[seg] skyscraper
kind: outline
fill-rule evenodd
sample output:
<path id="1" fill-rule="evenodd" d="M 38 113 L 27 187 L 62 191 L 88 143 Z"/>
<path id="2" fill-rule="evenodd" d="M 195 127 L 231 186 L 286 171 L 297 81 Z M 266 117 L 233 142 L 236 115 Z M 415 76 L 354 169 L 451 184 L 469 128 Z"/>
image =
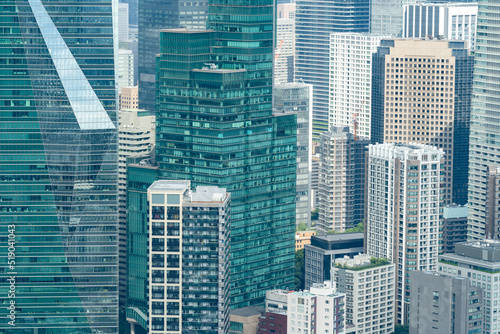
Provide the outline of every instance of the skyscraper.
<path id="1" fill-rule="evenodd" d="M 231 217 L 230 208 L 230 195 L 226 190 L 215 187 L 197 187 L 196 191 L 191 191 L 189 181 L 155 181 L 148 189 L 148 199 L 149 219 L 147 237 L 149 241 L 148 250 L 148 264 L 143 270 L 149 272 L 148 315 L 148 333 L 186 333 L 193 332 L 210 334 L 227 333 L 229 328 L 229 230 Z"/>
<path id="2" fill-rule="evenodd" d="M 442 206 L 442 199 L 440 199 L 440 179 L 443 172 L 443 151 L 430 146 L 424 145 L 380 144 L 370 145 L 367 157 L 367 185 L 366 192 L 365 245 L 366 253 L 372 256 L 380 258 L 386 258 L 397 265 L 396 276 L 397 281 L 396 298 L 396 316 L 399 323 L 407 322 L 408 306 L 410 299 L 410 272 L 417 270 L 437 270 L 438 253 L 440 246 L 440 213 Z"/>
<path id="3" fill-rule="evenodd" d="M 209 7 L 207 31 L 191 31 L 183 29 L 166 30 L 161 33 L 161 53 L 157 61 L 157 130 L 156 151 L 162 179 L 191 180 L 192 186 L 209 185 L 225 188 L 232 196 L 231 253 L 231 307 L 240 307 L 264 302 L 266 289 L 293 286 L 294 259 L 296 176 L 296 114 L 272 115 L 273 9 L 273 0 L 267 0 L 243 6 L 229 4 L 224 0 L 212 0 Z"/>
<path id="4" fill-rule="evenodd" d="M 330 65 L 329 69 L 330 81 L 329 118 L 329 127 L 349 127 L 351 132 L 365 138 L 370 139 L 371 133 L 371 116 L 372 54 L 376 52 L 380 42 L 385 37 L 361 33 L 332 33 L 330 36 Z M 354 126 L 354 120 L 357 124 L 356 132 Z"/>
<path id="5" fill-rule="evenodd" d="M 497 87 L 500 83 L 500 74 L 498 70 L 500 63 L 498 57 L 500 53 L 500 35 L 494 32 L 498 27 L 498 22 L 494 17 L 500 14 L 500 2 L 495 0 L 483 0 L 479 2 L 478 21 L 482 23 L 477 28 L 474 83 L 473 94 L 473 105 L 471 115 L 469 179 L 468 197 L 469 207 L 468 239 L 481 239 L 485 237 L 486 209 L 488 174 L 488 169 L 491 165 L 495 168 L 500 167 L 500 136 L 500 126 L 498 122 L 500 115 L 500 91 Z M 498 235 L 498 229 L 494 234 Z"/>
<path id="6" fill-rule="evenodd" d="M 289 113 L 295 113 L 297 116 L 297 168 L 296 172 L 297 176 L 296 190 L 297 194 L 296 203 L 296 224 L 304 223 L 310 226 L 311 222 L 311 204 L 312 194 L 311 183 L 312 161 L 312 86 L 301 83 L 287 83 L 274 86 L 273 105 L 274 114 L 277 115 Z"/>
<path id="7" fill-rule="evenodd" d="M 86 1 L 8 1 L 2 1 L 0 38 L 7 43 L 0 44 L 0 194 L 0 225 L 3 232 L 0 238 L 0 292 L 4 305 L 0 312 L 0 332 L 14 333 L 117 333 L 118 312 L 117 251 L 117 130 L 112 11 L 112 1 L 95 2 L 91 7 Z"/>
<path id="8" fill-rule="evenodd" d="M 295 71 L 295 81 L 301 81 L 313 85 L 313 131 L 314 139 L 318 141 L 320 132 L 328 130 L 329 84 L 330 40 L 330 33 L 337 32 L 369 32 L 369 0 L 350 0 L 346 1 L 332 0 L 296 0 L 296 48 Z"/>
<path id="9" fill-rule="evenodd" d="M 444 201 L 448 203 L 466 204 L 467 185 L 462 181 L 468 176 L 468 138 L 470 117 L 472 86 L 473 58 L 465 42 L 458 41 L 398 39 L 382 40 L 378 51 L 373 57 L 372 108 L 372 143 L 420 143 L 433 145 L 444 150 L 445 156 Z"/>
<path id="10" fill-rule="evenodd" d="M 404 4 L 413 4 L 417 2 L 416 0 L 373 0 L 370 4 L 370 33 L 378 35 L 389 35 L 392 37 L 401 37 L 403 28 L 404 16 Z"/>
<path id="11" fill-rule="evenodd" d="M 184 0 L 141 0 L 138 4 L 138 26 L 139 52 L 138 56 L 139 62 L 139 75 L 138 79 L 139 85 L 139 104 L 141 109 L 145 109 L 151 111 L 155 111 L 155 56 L 160 53 L 160 29 L 185 28 L 191 30 L 206 29 L 207 5 L 207 1 L 203 0 L 195 2 Z"/>
<path id="12" fill-rule="evenodd" d="M 349 127 L 332 127 L 329 131 L 321 133 L 320 146 L 321 152 L 318 188 L 319 206 L 319 218 L 317 226 L 319 232 L 327 233 L 330 229 L 341 232 L 363 221 L 365 205 L 365 156 L 370 140 L 363 138 L 356 138 L 349 131 Z"/>
<path id="13" fill-rule="evenodd" d="M 475 47 L 477 20 L 477 15 L 478 7 L 477 3 L 420 3 L 404 6 L 404 21 L 402 37 L 406 38 L 425 37 L 430 36 L 434 38 L 443 38 L 451 40 L 463 40 L 467 41 L 467 47 L 474 51 Z"/>

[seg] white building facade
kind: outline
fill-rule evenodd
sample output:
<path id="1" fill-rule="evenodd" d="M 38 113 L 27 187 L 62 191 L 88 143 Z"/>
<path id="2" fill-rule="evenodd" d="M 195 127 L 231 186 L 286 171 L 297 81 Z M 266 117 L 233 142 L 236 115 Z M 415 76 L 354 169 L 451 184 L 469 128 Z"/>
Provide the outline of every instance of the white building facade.
<path id="1" fill-rule="evenodd" d="M 440 187 L 443 170 L 444 152 L 434 147 L 422 144 L 391 144 L 370 145 L 367 160 L 367 178 L 365 224 L 365 243 L 366 253 L 377 258 L 386 258 L 397 265 L 397 288 L 396 292 L 397 304 L 396 314 L 399 323 L 407 322 L 410 286 L 409 281 L 409 272 L 416 270 L 436 270 L 441 240 L 439 235 L 440 221 L 440 209 L 443 205 L 443 195 Z"/>
<path id="2" fill-rule="evenodd" d="M 329 83 L 330 87 L 329 108 L 329 127 L 335 126 L 350 127 L 352 133 L 354 133 L 354 121 L 356 118 L 357 124 L 357 135 L 370 139 L 371 133 L 371 110 L 372 54 L 376 52 L 381 40 L 385 36 L 378 36 L 365 33 L 332 33 L 330 36 L 330 61 L 329 74 L 330 78 Z"/>
<path id="3" fill-rule="evenodd" d="M 442 38 L 450 40 L 464 40 L 468 42 L 468 48 L 474 51 L 475 47 L 477 21 L 478 3 L 419 3 L 404 6 L 404 21 L 403 38 L 424 37 Z"/>
<path id="4" fill-rule="evenodd" d="M 230 195 L 224 188 L 198 186 L 195 192 L 190 190 L 190 181 L 163 180 L 154 182 L 148 189 L 149 220 L 148 225 L 148 250 L 149 296 L 148 307 L 149 333 L 162 333 L 208 332 L 227 333 L 229 329 L 229 253 Z"/>
<path id="5" fill-rule="evenodd" d="M 386 334 L 394 332 L 395 306 L 395 264 L 382 260 L 377 261 L 368 255 L 362 254 L 355 255 L 352 259 L 346 256 L 342 259 L 337 259 L 333 271 L 334 282 L 338 291 L 346 294 L 346 332 L 353 332 L 357 334 Z"/>
<path id="6" fill-rule="evenodd" d="M 134 56 L 132 50 L 119 49 L 118 60 L 118 67 L 117 65 L 118 73 L 118 78 L 117 82 L 119 91 L 123 87 L 127 87 L 134 86 Z"/>
<path id="7" fill-rule="evenodd" d="M 345 319 L 344 321 L 345 294 L 337 293 L 329 281 L 322 284 L 316 284 L 308 291 L 294 292 L 288 293 L 287 329 L 287 333 L 294 334 L 333 334 L 344 333 Z"/>

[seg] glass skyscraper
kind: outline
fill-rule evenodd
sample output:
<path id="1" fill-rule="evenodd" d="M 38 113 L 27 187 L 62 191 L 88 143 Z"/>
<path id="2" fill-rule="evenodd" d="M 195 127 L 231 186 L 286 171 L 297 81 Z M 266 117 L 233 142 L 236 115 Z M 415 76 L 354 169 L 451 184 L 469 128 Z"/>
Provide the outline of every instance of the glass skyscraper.
<path id="1" fill-rule="evenodd" d="M 330 53 L 330 34 L 336 32 L 356 32 L 360 33 L 369 31 L 369 0 L 349 0 L 345 1 L 335 0 L 296 0 L 296 46 L 295 79 L 313 85 L 313 136 L 315 141 L 319 141 L 319 134 L 328 130 L 329 112 L 329 75 Z"/>
<path id="2" fill-rule="evenodd" d="M 468 239 L 498 238 L 500 234 L 499 230 L 491 231 L 488 236 L 485 229 L 486 219 L 487 186 L 488 180 L 488 167 L 500 167 L 500 35 L 498 31 L 500 24 L 496 17 L 500 14 L 500 0 L 480 0 L 479 4 L 473 86 L 473 93 L 471 119 L 470 139 L 469 178 L 468 198 L 469 202 Z"/>
<path id="3" fill-rule="evenodd" d="M 192 30 L 206 29 L 207 5 L 207 0 L 202 0 L 195 2 L 184 0 L 140 0 L 138 6 L 138 34 L 139 82 L 139 104 L 141 109 L 145 109 L 153 112 L 155 109 L 155 56 L 160 53 L 160 30 L 164 29 L 181 28 Z"/>
<path id="4" fill-rule="evenodd" d="M 212 185 L 227 189 L 231 194 L 231 308 L 264 303 L 266 290 L 274 288 L 292 288 L 294 283 L 294 253 L 296 161 L 296 114 L 272 116 L 273 28 L 273 0 L 239 1 L 230 4 L 225 0 L 214 0 L 209 2 L 207 31 L 168 30 L 161 33 L 161 53 L 157 61 L 157 134 L 156 151 L 162 179 L 190 180 L 193 187 L 200 185 Z"/>
<path id="5" fill-rule="evenodd" d="M 81 1 L 43 0 L 3 0 L 0 12 L 0 167 L 0 333 L 117 333 L 118 310 L 117 277 L 117 131 L 112 10 L 112 0 Z"/>

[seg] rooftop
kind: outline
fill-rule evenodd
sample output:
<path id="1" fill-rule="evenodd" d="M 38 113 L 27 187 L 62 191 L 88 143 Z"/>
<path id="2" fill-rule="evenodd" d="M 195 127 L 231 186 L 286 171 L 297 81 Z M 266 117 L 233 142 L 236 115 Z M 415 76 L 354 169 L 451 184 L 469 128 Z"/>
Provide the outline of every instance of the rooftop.
<path id="1" fill-rule="evenodd" d="M 176 28 L 174 29 L 161 29 L 160 32 L 167 32 L 186 33 L 191 33 L 189 34 L 198 33 L 202 33 L 213 32 L 215 31 L 211 29 L 199 30 L 189 30 L 185 28 Z"/>
<path id="2" fill-rule="evenodd" d="M 341 233 L 337 234 L 319 235 L 313 236 L 313 238 L 319 239 L 330 242 L 335 241 L 345 241 L 357 239 L 363 239 L 364 237 L 364 233 L 360 232 L 354 232 L 352 233 Z"/>
<path id="3" fill-rule="evenodd" d="M 230 311 L 230 315 L 240 316 L 247 317 L 258 315 L 260 316 L 264 311 L 265 313 L 265 309 L 264 307 L 256 306 L 248 306 L 242 308 L 234 309 Z"/>
<path id="4" fill-rule="evenodd" d="M 148 189 L 148 190 L 153 191 L 165 191 L 182 192 L 186 190 L 186 189 L 190 187 L 190 181 L 182 180 L 158 180 L 160 181 L 155 181 Z"/>

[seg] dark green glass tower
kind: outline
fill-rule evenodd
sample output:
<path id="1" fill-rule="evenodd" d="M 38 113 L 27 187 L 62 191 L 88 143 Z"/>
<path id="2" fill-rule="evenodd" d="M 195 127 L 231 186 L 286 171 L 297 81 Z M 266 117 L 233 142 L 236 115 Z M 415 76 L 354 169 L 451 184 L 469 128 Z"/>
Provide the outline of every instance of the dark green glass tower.
<path id="1" fill-rule="evenodd" d="M 272 109 L 273 19 L 273 0 L 242 1 L 214 0 L 209 2 L 208 31 L 169 30 L 161 32 L 161 53 L 157 60 L 157 156 L 161 178 L 170 179 L 191 180 L 193 188 L 199 185 L 214 185 L 228 190 L 232 195 L 231 250 L 231 302 L 233 308 L 264 303 L 265 290 L 276 288 L 292 288 L 294 283 L 294 256 L 296 149 L 296 114 L 273 116 Z"/>
<path id="2" fill-rule="evenodd" d="M 112 0 L 85 1 L 43 0 L 2 0 L 0 13 L 0 147 L 0 333 L 32 334 L 65 333 L 117 333 L 118 311 L 117 274 L 117 128 L 113 36 Z"/>

